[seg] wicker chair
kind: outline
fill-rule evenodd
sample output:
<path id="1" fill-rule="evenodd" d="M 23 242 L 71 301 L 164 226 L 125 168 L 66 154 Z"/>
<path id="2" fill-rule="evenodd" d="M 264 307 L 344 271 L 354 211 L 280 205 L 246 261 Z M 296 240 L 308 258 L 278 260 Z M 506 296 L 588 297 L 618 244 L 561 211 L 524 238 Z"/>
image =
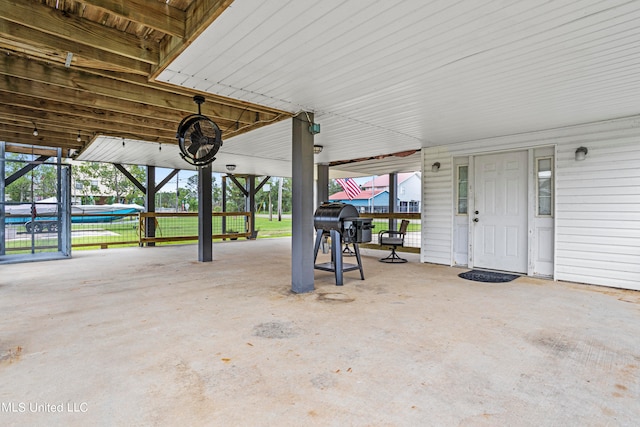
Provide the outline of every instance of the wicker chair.
<path id="1" fill-rule="evenodd" d="M 379 232 L 378 239 L 378 243 L 382 246 L 391 246 L 392 248 L 391 253 L 386 257 L 379 260 L 380 262 L 393 263 L 406 263 L 407 259 L 399 257 L 396 252 L 396 247 L 404 245 L 404 240 L 410 220 L 402 220 L 400 227 L 398 231 L 390 230 L 384 230 Z"/>

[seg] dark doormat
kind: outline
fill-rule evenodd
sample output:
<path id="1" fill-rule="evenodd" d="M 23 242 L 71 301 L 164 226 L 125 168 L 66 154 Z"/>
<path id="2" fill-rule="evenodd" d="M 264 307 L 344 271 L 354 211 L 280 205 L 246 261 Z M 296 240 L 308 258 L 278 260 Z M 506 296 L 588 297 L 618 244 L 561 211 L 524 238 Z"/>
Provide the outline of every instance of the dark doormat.
<path id="1" fill-rule="evenodd" d="M 464 279 L 480 282 L 495 283 L 500 283 L 509 282 L 519 277 L 519 275 L 488 271 L 478 270 L 472 270 L 467 272 L 461 273 L 458 276 Z"/>

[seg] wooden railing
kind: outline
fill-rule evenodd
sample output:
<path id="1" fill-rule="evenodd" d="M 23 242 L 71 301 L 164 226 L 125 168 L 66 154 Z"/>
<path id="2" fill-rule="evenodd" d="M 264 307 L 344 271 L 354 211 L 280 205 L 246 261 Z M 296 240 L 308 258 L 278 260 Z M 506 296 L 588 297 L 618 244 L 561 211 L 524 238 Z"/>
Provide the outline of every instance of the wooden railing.
<path id="1" fill-rule="evenodd" d="M 378 233 L 383 230 L 397 230 L 401 220 L 406 219 L 410 221 L 410 224 L 406 234 L 403 247 L 398 247 L 397 251 L 416 253 L 420 253 L 421 243 L 421 213 L 362 213 L 359 217 L 368 218 L 373 218 L 372 222 L 375 226 L 372 232 L 372 242 L 360 245 L 360 247 L 367 248 L 379 249 L 387 246 L 382 246 L 378 244 Z"/>
<path id="2" fill-rule="evenodd" d="M 150 243 L 174 242 L 185 241 L 198 241 L 197 213 L 191 212 L 145 212 L 139 214 L 139 244 Z M 251 212 L 246 212 L 212 212 L 213 221 L 212 228 L 213 232 L 212 239 L 234 240 L 241 237 L 251 238 Z M 155 220 L 155 236 L 145 236 L 146 221 Z"/>

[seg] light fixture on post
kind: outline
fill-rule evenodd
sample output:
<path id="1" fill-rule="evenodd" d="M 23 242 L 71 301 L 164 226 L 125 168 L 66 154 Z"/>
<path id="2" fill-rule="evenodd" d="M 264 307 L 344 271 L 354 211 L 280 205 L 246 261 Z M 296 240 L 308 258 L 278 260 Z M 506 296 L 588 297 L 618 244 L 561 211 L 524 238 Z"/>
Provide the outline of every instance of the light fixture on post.
<path id="1" fill-rule="evenodd" d="M 441 165 L 440 162 L 436 162 L 432 164 L 432 169 L 431 169 L 434 173 L 439 171 Z"/>
<path id="2" fill-rule="evenodd" d="M 82 140 L 81 135 L 79 130 L 78 132 L 77 139 L 76 137 L 77 142 L 81 142 Z"/>
<path id="3" fill-rule="evenodd" d="M 322 152 L 323 150 L 323 146 L 321 145 L 314 145 L 313 148 L 314 154 L 318 154 Z"/>
<path id="4" fill-rule="evenodd" d="M 575 152 L 575 160 L 577 161 L 581 161 L 585 160 L 588 150 L 586 147 L 580 146 L 582 147 L 577 148 Z"/>
<path id="5" fill-rule="evenodd" d="M 31 122 L 34 124 L 34 128 L 32 133 L 34 137 L 35 136 L 38 136 L 39 133 L 36 125 L 35 122 Z"/>
<path id="6" fill-rule="evenodd" d="M 320 124 L 316 123 L 311 123 L 309 127 L 309 132 L 313 135 L 320 133 Z"/>
<path id="7" fill-rule="evenodd" d="M 234 164 L 228 164 L 227 163 L 226 168 L 229 172 L 231 172 L 235 171 L 236 167 L 236 165 Z"/>

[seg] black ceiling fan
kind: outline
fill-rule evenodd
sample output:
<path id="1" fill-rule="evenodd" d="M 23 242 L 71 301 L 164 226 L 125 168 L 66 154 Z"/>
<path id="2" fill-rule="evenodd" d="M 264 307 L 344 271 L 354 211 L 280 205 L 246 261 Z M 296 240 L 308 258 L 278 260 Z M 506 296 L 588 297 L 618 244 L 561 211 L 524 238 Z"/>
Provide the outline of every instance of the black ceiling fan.
<path id="1" fill-rule="evenodd" d="M 221 131 L 217 124 L 205 116 L 201 114 L 201 106 L 205 101 L 203 96 L 197 95 L 193 98 L 198 107 L 198 113 L 187 116 L 180 122 L 176 135 L 181 153 L 181 157 L 189 163 L 195 166 L 204 166 L 211 163 L 215 160 L 215 156 L 221 147 L 223 143 L 221 135 Z"/>

